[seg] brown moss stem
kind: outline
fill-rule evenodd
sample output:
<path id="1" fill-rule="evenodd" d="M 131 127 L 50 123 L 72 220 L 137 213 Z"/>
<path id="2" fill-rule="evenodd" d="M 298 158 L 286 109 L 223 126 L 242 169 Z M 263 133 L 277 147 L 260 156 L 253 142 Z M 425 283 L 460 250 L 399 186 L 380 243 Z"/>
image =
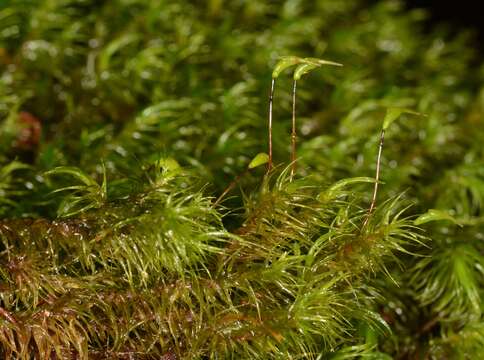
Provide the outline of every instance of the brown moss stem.
<path id="1" fill-rule="evenodd" d="M 385 130 L 382 130 L 381 133 L 379 146 L 377 158 L 376 167 L 375 181 L 373 194 L 371 203 L 366 216 L 363 226 L 364 227 L 366 226 L 374 209 L 376 205 L 376 201 L 378 189 L 380 174 L 381 158 L 384 141 Z"/>
<path id="2" fill-rule="evenodd" d="M 291 144 L 291 165 L 290 180 L 292 181 L 296 171 L 296 143 L 297 139 L 296 126 L 296 93 L 297 81 L 295 80 L 293 81 L 292 100 L 292 121 Z"/>
<path id="3" fill-rule="evenodd" d="M 269 146 L 268 152 L 269 158 L 268 162 L 267 171 L 268 172 L 272 169 L 273 163 L 273 155 L 272 134 L 273 112 L 273 102 L 274 92 L 275 82 L 275 78 L 272 78 L 270 91 L 269 96 L 269 109 L 268 130 L 268 148 Z"/>

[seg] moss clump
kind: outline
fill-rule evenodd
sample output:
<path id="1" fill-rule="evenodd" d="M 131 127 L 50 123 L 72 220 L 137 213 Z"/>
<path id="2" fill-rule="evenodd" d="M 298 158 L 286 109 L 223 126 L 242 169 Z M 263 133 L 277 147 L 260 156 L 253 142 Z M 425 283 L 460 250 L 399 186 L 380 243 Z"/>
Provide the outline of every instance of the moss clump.
<path id="1" fill-rule="evenodd" d="M 404 11 L 399 1 L 285 1 L 279 4 L 253 1 L 166 2 L 139 0 L 94 1 L 90 0 L 6 1 L 0 12 L 0 355 L 6 358 L 116 358 L 120 359 L 325 358 L 475 358 L 484 350 L 484 329 L 482 317 L 484 164 L 482 65 L 468 33 L 449 38 L 444 27 L 423 34 L 424 11 Z M 289 70 L 278 77 L 273 101 L 271 171 L 262 169 L 269 156 L 262 155 L 251 164 L 255 154 L 267 152 L 267 99 L 272 70 L 281 57 L 294 54 L 300 59 L 321 58 L 344 64 L 342 69 L 319 68 L 297 81 L 297 124 L 290 114 L 294 104 Z M 404 114 L 385 131 L 385 149 L 376 163 L 380 131 L 387 108 L 411 109 L 427 117 Z M 296 143 L 290 136 L 292 126 L 297 133 L 297 169 L 287 164 Z M 375 172 L 383 182 L 372 200 Z"/>

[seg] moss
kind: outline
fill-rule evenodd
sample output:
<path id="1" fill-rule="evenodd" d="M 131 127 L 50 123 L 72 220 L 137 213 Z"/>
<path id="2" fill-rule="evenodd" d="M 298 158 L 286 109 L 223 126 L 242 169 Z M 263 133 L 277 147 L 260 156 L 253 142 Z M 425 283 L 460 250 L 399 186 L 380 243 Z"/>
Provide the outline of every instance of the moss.
<path id="1" fill-rule="evenodd" d="M 4 358 L 195 359 L 249 358 L 254 359 L 390 357 L 476 358 L 484 347 L 482 319 L 482 206 L 484 199 L 482 58 L 475 51 L 470 33 L 450 37 L 443 29 L 422 32 L 426 14 L 419 10 L 405 11 L 399 1 L 285 1 L 280 3 L 249 1 L 177 1 L 9 0 L 0 11 L 0 352 Z M 267 113 L 271 74 L 282 56 L 312 61 L 297 84 L 297 122 L 294 114 L 290 69 L 278 74 L 273 100 L 272 151 L 268 151 Z M 428 116 L 402 115 L 385 130 L 385 147 L 377 163 L 379 136 L 387 109 L 409 109 Z M 343 68 L 316 67 L 314 57 L 345 64 Z M 375 172 L 381 181 L 372 202 Z M 297 153 L 297 168 L 288 163 Z"/>

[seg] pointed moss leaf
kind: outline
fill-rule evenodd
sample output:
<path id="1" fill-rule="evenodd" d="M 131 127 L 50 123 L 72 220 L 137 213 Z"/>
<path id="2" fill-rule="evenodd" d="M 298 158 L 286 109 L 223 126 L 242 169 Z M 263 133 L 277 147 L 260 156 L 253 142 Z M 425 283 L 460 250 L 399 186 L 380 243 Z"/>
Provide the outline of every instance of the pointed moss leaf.
<path id="1" fill-rule="evenodd" d="M 384 120 L 383 126 L 383 130 L 385 130 L 396 120 L 403 114 L 410 114 L 420 116 L 425 116 L 422 114 L 408 109 L 396 107 L 390 107 L 392 108 L 387 108 L 387 111 Z"/>
<path id="2" fill-rule="evenodd" d="M 341 67 L 343 66 L 343 64 L 335 62 L 317 58 L 313 58 L 309 57 L 303 59 L 304 62 L 313 64 L 318 65 L 329 65 Z"/>
<path id="3" fill-rule="evenodd" d="M 116 52 L 117 52 L 131 43 L 138 41 L 139 37 L 138 35 L 132 33 L 128 33 L 114 40 L 106 46 L 99 56 L 99 67 L 100 71 L 108 69 L 111 60 Z"/>
<path id="4" fill-rule="evenodd" d="M 352 184 L 359 183 L 374 183 L 376 179 L 369 177 L 353 177 L 355 178 L 350 178 L 341 180 L 337 182 L 329 188 L 330 191 L 334 191 Z"/>
<path id="5" fill-rule="evenodd" d="M 294 80 L 298 80 L 304 75 L 308 73 L 316 68 L 320 67 L 320 65 L 308 63 L 305 63 L 298 65 L 295 71 L 294 72 Z"/>
<path id="6" fill-rule="evenodd" d="M 392 330 L 389 325 L 378 312 L 373 311 L 369 310 L 364 310 L 365 316 L 366 314 L 367 321 L 373 329 L 377 331 L 377 333 L 385 334 L 387 335 L 392 334 Z"/>
<path id="7" fill-rule="evenodd" d="M 322 201 L 331 199 L 338 195 L 340 191 L 344 188 L 349 185 L 360 183 L 374 183 L 376 179 L 368 177 L 355 177 L 341 180 L 337 182 L 331 186 L 326 190 L 318 195 L 318 200 Z"/>
<path id="8" fill-rule="evenodd" d="M 268 154 L 264 153 L 260 153 L 256 155 L 249 164 L 248 167 L 250 169 L 257 167 L 264 164 L 268 163 L 269 159 L 269 158 Z"/>
<path id="9" fill-rule="evenodd" d="M 292 56 L 285 56 L 287 57 L 282 57 L 278 62 L 275 67 L 272 74 L 272 78 L 275 79 L 279 76 L 281 72 L 288 68 L 293 66 L 301 62 L 302 59 L 298 57 Z"/>
<path id="10" fill-rule="evenodd" d="M 81 170 L 75 167 L 61 166 L 62 167 L 57 167 L 52 170 L 46 172 L 45 175 L 59 175 L 63 174 L 66 175 L 70 175 L 76 178 L 88 186 L 98 186 L 98 185 L 95 180 L 90 177 L 90 176 L 86 174 Z"/>
<path id="11" fill-rule="evenodd" d="M 450 221 L 458 225 L 458 221 L 453 217 L 446 212 L 441 210 L 435 209 L 429 209 L 427 213 L 420 215 L 417 219 L 413 220 L 415 225 L 419 225 L 427 223 L 433 221 L 440 221 L 445 220 Z"/>
<path id="12" fill-rule="evenodd" d="M 6 178 L 8 176 L 16 170 L 25 169 L 29 168 L 29 166 L 23 163 L 16 160 L 15 160 L 0 168 L 0 179 Z"/>

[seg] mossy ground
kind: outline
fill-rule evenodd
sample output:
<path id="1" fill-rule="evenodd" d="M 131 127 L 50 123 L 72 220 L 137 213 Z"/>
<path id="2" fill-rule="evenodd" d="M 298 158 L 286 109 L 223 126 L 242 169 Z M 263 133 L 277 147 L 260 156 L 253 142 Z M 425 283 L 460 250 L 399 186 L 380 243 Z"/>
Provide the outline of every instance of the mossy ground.
<path id="1" fill-rule="evenodd" d="M 424 11 L 405 11 L 398 1 L 250 1 L 44 0 L 8 0 L 0 9 L 0 309 L 0 354 L 7 358 L 225 359 L 345 359 L 362 357 L 377 359 L 476 359 L 484 350 L 483 294 L 484 102 L 482 57 L 475 51 L 470 33 L 450 37 L 444 27 L 423 33 Z M 329 59 L 344 64 L 343 68 L 318 68 L 297 81 L 297 173 L 290 175 L 292 83 L 289 70 L 278 77 L 275 89 L 273 123 L 274 168 L 267 175 L 263 165 L 246 170 L 256 153 L 267 152 L 268 95 L 272 70 L 282 55 Z M 387 108 L 409 108 L 427 117 L 404 114 L 386 130 L 376 208 L 369 215 L 380 133 Z M 219 202 L 215 201 L 236 177 L 237 183 Z"/>

